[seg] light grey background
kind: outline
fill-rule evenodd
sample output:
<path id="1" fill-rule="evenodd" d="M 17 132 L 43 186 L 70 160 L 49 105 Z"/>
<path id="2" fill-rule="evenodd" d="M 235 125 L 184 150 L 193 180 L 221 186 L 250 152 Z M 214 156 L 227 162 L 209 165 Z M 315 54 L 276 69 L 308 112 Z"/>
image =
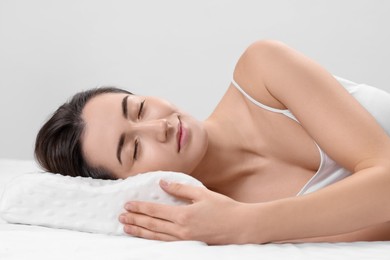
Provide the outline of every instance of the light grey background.
<path id="1" fill-rule="evenodd" d="M 35 136 L 40 126 L 54 110 L 75 92 L 100 85 L 116 85 L 140 94 L 162 96 L 200 119 L 205 119 L 218 102 L 228 86 L 236 60 L 245 48 L 252 42 L 259 39 L 278 39 L 299 50 L 323 65 L 332 73 L 354 81 L 373 85 L 390 91 L 390 42 L 389 23 L 390 1 L 382 0 L 278 0 L 268 1 L 250 0 L 196 0 L 192 1 L 178 0 L 108 0 L 104 1 L 94 0 L 0 0 L 0 86 L 1 90 L 0 117 L 0 158 L 33 159 L 33 148 Z"/>

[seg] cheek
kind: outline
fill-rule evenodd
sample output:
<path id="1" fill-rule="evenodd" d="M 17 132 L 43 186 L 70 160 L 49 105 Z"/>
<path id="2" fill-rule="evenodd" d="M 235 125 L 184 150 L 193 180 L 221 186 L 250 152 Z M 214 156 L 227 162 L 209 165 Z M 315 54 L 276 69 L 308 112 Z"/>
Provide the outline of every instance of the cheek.
<path id="1" fill-rule="evenodd" d="M 166 171 L 172 171 L 183 172 L 185 169 L 185 160 L 179 158 L 178 154 L 173 151 L 166 149 L 160 145 L 150 145 L 144 148 L 142 152 L 142 158 L 139 158 L 137 165 L 137 171 L 141 172 L 145 172 L 161 170 Z"/>

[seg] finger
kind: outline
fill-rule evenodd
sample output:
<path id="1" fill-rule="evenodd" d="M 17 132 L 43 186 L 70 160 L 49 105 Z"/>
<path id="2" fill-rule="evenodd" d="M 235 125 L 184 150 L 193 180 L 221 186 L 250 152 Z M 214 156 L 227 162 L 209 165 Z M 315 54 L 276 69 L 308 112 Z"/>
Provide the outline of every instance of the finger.
<path id="1" fill-rule="evenodd" d="M 165 241 L 175 241 L 179 240 L 179 239 L 173 236 L 167 234 L 155 232 L 138 226 L 132 225 L 125 225 L 124 228 L 125 233 L 129 234 L 130 235 L 147 239 Z"/>
<path id="2" fill-rule="evenodd" d="M 168 234 L 178 237 L 177 231 L 179 229 L 172 222 L 160 219 L 155 218 L 145 215 L 134 213 L 125 213 L 120 216 L 119 219 L 122 224 L 129 225 L 137 226 L 154 232 Z"/>
<path id="3" fill-rule="evenodd" d="M 192 201 L 196 201 L 202 198 L 203 198 L 203 194 L 205 194 L 205 190 L 207 190 L 203 187 L 195 186 L 179 183 L 172 182 L 172 183 L 167 182 L 163 180 L 160 180 L 160 185 L 163 190 L 172 195 L 180 198 Z"/>
<path id="4" fill-rule="evenodd" d="M 177 206 L 175 206 L 160 204 L 151 202 L 137 201 L 134 201 L 126 203 L 125 208 L 128 211 L 133 213 L 137 213 L 150 216 L 151 217 L 157 218 L 173 222 L 176 211 Z"/>

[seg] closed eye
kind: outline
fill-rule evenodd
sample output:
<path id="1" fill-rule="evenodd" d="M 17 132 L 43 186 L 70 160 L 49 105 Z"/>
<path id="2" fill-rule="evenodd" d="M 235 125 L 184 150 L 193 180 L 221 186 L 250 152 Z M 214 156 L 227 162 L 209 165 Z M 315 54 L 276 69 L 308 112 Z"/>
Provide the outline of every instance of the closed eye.
<path id="1" fill-rule="evenodd" d="M 133 159 L 136 160 L 137 160 L 138 152 L 138 150 L 139 142 L 137 138 L 134 143 L 134 148 Z"/>
<path id="2" fill-rule="evenodd" d="M 145 100 L 147 99 L 145 99 L 141 102 L 139 110 L 137 117 L 139 120 L 140 118 L 141 117 L 144 106 Z"/>

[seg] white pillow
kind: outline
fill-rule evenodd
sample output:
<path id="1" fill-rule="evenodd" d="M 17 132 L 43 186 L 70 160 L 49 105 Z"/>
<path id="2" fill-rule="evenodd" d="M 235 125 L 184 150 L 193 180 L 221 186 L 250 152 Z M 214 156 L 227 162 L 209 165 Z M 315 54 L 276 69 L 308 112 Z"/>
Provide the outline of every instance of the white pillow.
<path id="1" fill-rule="evenodd" d="M 151 201 L 165 204 L 178 205 L 187 204 L 188 202 L 177 199 L 163 191 L 159 185 L 159 181 L 163 179 L 169 182 L 177 182 L 199 186 L 203 186 L 199 181 L 188 175 L 181 173 L 159 171 L 141 174 L 122 180 L 101 180 L 89 178 L 64 176 L 50 173 L 28 173 L 17 177 L 7 184 L 0 201 L 0 216 L 5 220 L 11 223 L 27 224 L 97 233 L 124 235 L 123 226 L 118 220 L 119 215 L 124 212 L 125 203 L 132 200 Z"/>

